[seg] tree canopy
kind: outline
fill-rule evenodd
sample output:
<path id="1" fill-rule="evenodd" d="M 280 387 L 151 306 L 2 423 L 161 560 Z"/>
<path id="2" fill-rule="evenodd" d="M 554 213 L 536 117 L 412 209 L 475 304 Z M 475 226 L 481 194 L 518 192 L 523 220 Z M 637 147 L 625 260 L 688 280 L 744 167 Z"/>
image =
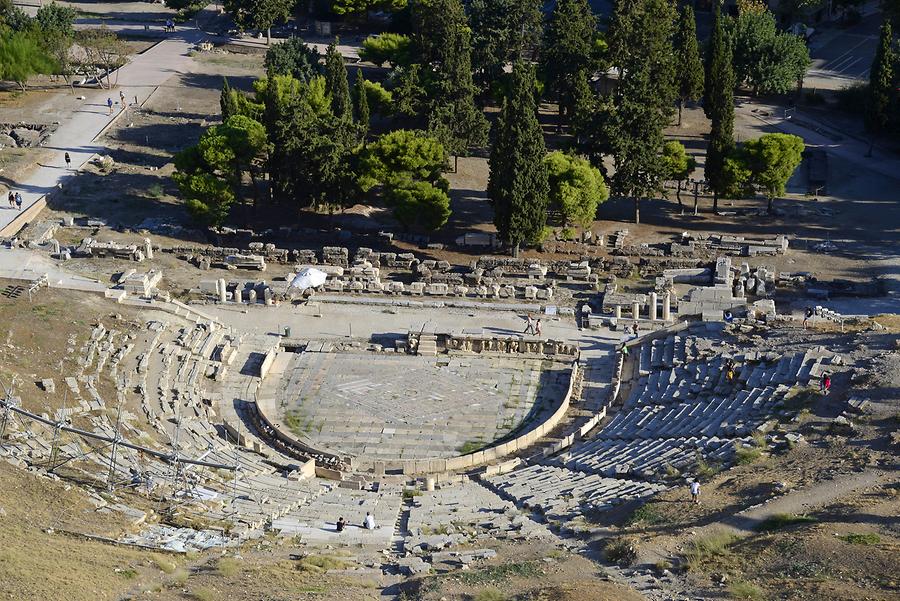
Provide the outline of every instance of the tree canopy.
<path id="1" fill-rule="evenodd" d="M 558 99 L 560 118 L 566 117 L 571 121 L 575 113 L 576 107 L 584 96 L 590 92 L 587 83 L 597 66 L 595 40 L 597 36 L 597 22 L 587 0 L 559 0 L 550 16 L 544 39 L 541 55 L 541 70 L 547 84 L 547 90 Z"/>
<path id="2" fill-rule="evenodd" d="M 536 45 L 540 42 L 543 26 L 543 17 L 540 0 L 470 0 L 466 7 L 472 32 L 472 66 L 476 85 L 482 94 L 491 93 L 493 88 L 504 75 L 504 67 L 522 57 L 527 49 Z"/>
<path id="3" fill-rule="evenodd" d="M 599 205 L 609 198 L 609 192 L 602 175 L 599 170 L 592 166 L 586 159 L 558 151 L 554 151 L 546 155 L 545 162 L 547 166 L 549 189 L 549 208 L 560 215 L 563 225 L 576 225 L 587 227 L 594 221 Z"/>
<path id="4" fill-rule="evenodd" d="M 326 54 L 325 69 L 326 91 L 331 96 L 332 108 L 334 115 L 340 118 L 352 119 L 352 105 L 349 87 L 348 76 L 343 57 L 337 49 L 338 38 L 335 38 L 333 42 L 328 46 Z"/>
<path id="5" fill-rule="evenodd" d="M 319 59 L 320 55 L 316 49 L 307 45 L 301 38 L 290 38 L 273 46 L 267 50 L 264 63 L 268 77 L 279 75 L 290 75 L 303 82 L 307 82 L 320 73 Z"/>
<path id="6" fill-rule="evenodd" d="M 270 30 L 273 25 L 287 21 L 297 0 L 224 0 L 224 7 L 232 16 L 236 24 L 243 28 L 255 29 L 266 32 L 267 38 L 267 44 L 271 44 L 271 35 Z"/>
<path id="7" fill-rule="evenodd" d="M 726 160 L 734 148 L 733 128 L 734 120 L 734 79 L 731 49 L 725 36 L 724 17 L 716 7 L 712 34 L 709 42 L 705 92 L 706 98 L 704 109 L 711 122 L 711 131 L 704 170 L 707 183 L 713 192 L 714 204 L 713 210 L 717 212 L 719 195 L 726 194 L 731 188 L 730 180 L 725 171 Z"/>
<path id="8" fill-rule="evenodd" d="M 881 27 L 879 41 L 870 71 L 865 123 L 868 130 L 872 133 L 884 133 L 894 121 L 900 121 L 900 114 L 896 114 L 899 109 L 897 88 L 895 82 L 895 68 L 899 59 L 893 48 L 892 28 L 889 21 L 885 20 Z"/>
<path id="9" fill-rule="evenodd" d="M 749 183 L 756 184 L 763 189 L 768 200 L 768 213 L 773 213 L 773 200 L 784 194 L 786 185 L 788 181 L 802 161 L 802 153 L 805 147 L 802 138 L 791 134 L 771 133 L 745 142 L 732 160 L 743 164 L 731 168 L 739 172 L 742 166 L 745 173 L 749 173 Z"/>
<path id="10" fill-rule="evenodd" d="M 729 20 L 730 37 L 733 54 L 733 64 L 737 84 L 747 86 L 755 93 L 786 93 L 795 88 L 803 78 L 810 63 L 809 52 L 803 39 L 796 35 L 778 30 L 774 16 L 761 0 L 743 0 L 739 4 L 739 13 L 736 19 Z"/>
<path id="11" fill-rule="evenodd" d="M 615 170 L 612 181 L 614 191 L 621 195 L 633 197 L 635 205 L 635 223 L 640 221 L 640 198 L 661 190 L 665 167 L 660 157 L 664 140 L 662 131 L 669 123 L 673 112 L 676 96 L 675 64 L 672 41 L 675 19 L 674 7 L 666 0 L 636 0 L 631 4 L 617 3 L 617 11 L 628 10 L 628 14 L 617 14 L 611 36 L 610 54 L 614 66 L 619 69 L 621 75 L 613 97 L 613 109 L 607 130 L 614 160 Z"/>
<path id="12" fill-rule="evenodd" d="M 14 31 L 0 32 L 0 80 L 16 82 L 24 91 L 29 78 L 38 74 L 51 74 L 55 72 L 56 66 L 52 58 L 42 46 L 35 35 L 30 32 Z"/>
<path id="13" fill-rule="evenodd" d="M 702 97 L 704 82 L 704 72 L 697 39 L 694 10 L 687 4 L 682 7 L 674 40 L 676 80 L 678 105 L 678 125 L 682 123 L 682 110 L 685 103 L 698 101 Z"/>
<path id="14" fill-rule="evenodd" d="M 362 14 L 372 10 L 380 10 L 397 11 L 402 9 L 407 5 L 407 0 L 331 0 L 331 10 L 338 15 L 347 15 Z"/>
<path id="15" fill-rule="evenodd" d="M 389 32 L 367 37 L 363 42 L 359 54 L 361 59 L 381 66 L 387 62 L 393 68 L 399 65 L 408 64 L 410 60 L 411 39 L 406 35 Z"/>
<path id="16" fill-rule="evenodd" d="M 534 68 L 518 60 L 513 67 L 510 90 L 503 101 L 489 162 L 490 168 L 487 192 L 494 210 L 494 223 L 502 240 L 512 247 L 515 254 L 522 243 L 536 242 L 541 238 L 546 222 L 549 190 L 547 166 L 544 160 L 546 150 L 542 132 L 537 116 Z"/>
<path id="17" fill-rule="evenodd" d="M 432 231 L 444 225 L 450 216 L 448 189 L 449 184 L 442 174 L 447 165 L 447 153 L 439 141 L 419 131 L 409 130 L 396 130 L 382 136 L 362 149 L 359 164 L 359 183 L 362 190 L 366 192 L 380 185 L 384 200 L 393 209 L 395 217 L 408 228 L 418 226 Z"/>

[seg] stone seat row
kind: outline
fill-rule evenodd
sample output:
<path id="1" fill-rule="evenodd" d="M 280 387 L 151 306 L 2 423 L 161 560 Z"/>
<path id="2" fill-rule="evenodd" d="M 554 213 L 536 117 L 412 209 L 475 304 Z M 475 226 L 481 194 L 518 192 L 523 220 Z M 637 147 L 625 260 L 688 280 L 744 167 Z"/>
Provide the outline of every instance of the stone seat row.
<path id="1" fill-rule="evenodd" d="M 641 440 L 622 440 L 596 439 L 575 445 L 569 452 L 551 461 L 573 470 L 598 474 L 609 477 L 635 476 L 651 480 L 671 474 L 671 470 L 682 471 L 695 465 L 700 457 L 720 463 L 728 463 L 734 455 L 735 441 L 730 439 L 694 437 Z"/>
<path id="2" fill-rule="evenodd" d="M 622 410 L 599 432 L 602 439 L 639 439 L 674 438 L 689 436 L 708 437 L 732 437 L 749 435 L 753 429 L 768 417 L 774 404 L 784 396 L 788 388 L 780 385 L 776 388 L 771 386 L 740 391 L 734 396 L 714 397 L 708 400 L 694 400 L 665 405 L 644 405 L 628 411 Z"/>
<path id="3" fill-rule="evenodd" d="M 633 499 L 643 498 L 665 489 L 665 485 L 633 480 L 608 478 L 595 474 L 590 474 L 556 466 L 542 465 L 533 465 L 507 474 L 489 477 L 485 480 L 496 488 L 499 493 L 512 499 L 519 505 L 539 510 L 552 519 L 562 519 L 582 512 L 586 509 L 603 510 Z"/>

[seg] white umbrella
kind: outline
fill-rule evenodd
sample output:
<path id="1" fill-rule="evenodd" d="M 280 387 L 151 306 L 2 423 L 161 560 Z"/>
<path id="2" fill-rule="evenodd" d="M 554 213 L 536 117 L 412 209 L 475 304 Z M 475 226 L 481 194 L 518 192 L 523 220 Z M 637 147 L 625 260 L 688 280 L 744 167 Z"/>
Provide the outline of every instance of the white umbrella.
<path id="1" fill-rule="evenodd" d="M 320 270 L 308 267 L 301 270 L 293 279 L 290 284 L 290 288 L 295 288 L 301 291 L 311 288 L 316 288 L 324 284 L 327 278 L 327 274 Z"/>

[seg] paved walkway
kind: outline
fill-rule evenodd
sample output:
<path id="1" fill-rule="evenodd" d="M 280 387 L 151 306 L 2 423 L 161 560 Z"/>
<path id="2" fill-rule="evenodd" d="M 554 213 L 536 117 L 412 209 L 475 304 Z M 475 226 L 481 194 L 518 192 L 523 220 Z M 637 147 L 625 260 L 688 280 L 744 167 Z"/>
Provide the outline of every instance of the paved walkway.
<path id="1" fill-rule="evenodd" d="M 187 54 L 195 43 L 206 36 L 197 30 L 184 29 L 137 56 L 112 76 L 113 82 L 119 84 L 113 90 L 81 89 L 84 101 L 72 96 L 73 112 L 45 142 L 43 147 L 53 152 L 50 159 L 34 168 L 21 180 L 11 184 L 12 189 L 21 193 L 23 197 L 22 214 L 74 175 L 75 170 L 90 160 L 93 155 L 104 152 L 104 147 L 95 141 L 116 119 L 130 118 L 129 110 L 122 111 L 119 102 L 119 91 L 124 92 L 127 102 L 141 105 L 160 88 L 164 88 L 171 77 L 183 71 L 191 59 Z M 6 203 L 0 203 L 0 230 L 9 235 L 25 223 L 18 210 L 7 208 Z M 64 152 L 70 153 L 73 170 L 67 170 L 64 161 Z M 107 106 L 108 97 L 115 103 L 111 115 Z M 17 219 L 13 227 L 7 228 Z"/>

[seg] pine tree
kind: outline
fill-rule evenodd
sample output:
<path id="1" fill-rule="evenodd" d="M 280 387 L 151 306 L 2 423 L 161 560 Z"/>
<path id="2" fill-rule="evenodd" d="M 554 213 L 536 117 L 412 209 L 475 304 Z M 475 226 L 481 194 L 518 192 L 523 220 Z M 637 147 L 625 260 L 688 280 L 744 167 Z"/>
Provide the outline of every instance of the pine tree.
<path id="1" fill-rule="evenodd" d="M 547 167 L 544 159 L 546 152 L 542 131 L 537 118 L 537 108 L 535 94 L 535 77 L 533 67 L 518 60 L 514 65 L 511 78 L 511 88 L 503 103 L 497 127 L 496 138 L 490 154 L 490 171 L 487 191 L 494 210 L 494 223 L 502 240 L 511 246 L 516 256 L 521 243 L 539 240 L 546 222 L 549 188 Z"/>
<path id="2" fill-rule="evenodd" d="M 690 5 L 683 5 L 675 37 L 674 45 L 676 57 L 676 72 L 678 91 L 678 126 L 682 124 L 682 110 L 685 102 L 699 100 L 702 94 L 704 83 L 704 72 L 698 45 L 694 12 Z"/>
<path id="3" fill-rule="evenodd" d="M 555 94 L 558 100 L 560 129 L 565 116 L 571 123 L 578 100 L 578 91 L 585 89 L 583 83 L 589 79 L 596 68 L 594 41 L 597 31 L 597 22 L 587 0 L 559 0 L 551 15 L 545 35 L 541 58 L 541 66 L 551 93 Z"/>
<path id="4" fill-rule="evenodd" d="M 672 38 L 676 16 L 672 5 L 666 0 L 640 0 L 635 4 L 628 5 L 631 14 L 619 14 L 615 23 L 619 31 L 611 31 L 616 43 L 610 47 L 614 66 L 618 68 L 621 75 L 613 97 L 613 112 L 608 133 L 613 154 L 615 170 L 612 180 L 614 189 L 618 194 L 633 197 L 635 205 L 635 223 L 640 222 L 640 199 L 661 190 L 666 171 L 666 164 L 661 155 L 664 140 L 663 131 L 670 121 L 676 97 L 675 64 L 672 45 Z M 617 10 L 625 10 L 626 4 L 617 5 Z"/>
<path id="5" fill-rule="evenodd" d="M 484 146 L 487 142 L 488 123 L 482 112 L 475 104 L 475 88 L 472 77 L 471 58 L 471 32 L 460 0 L 418 0 L 413 6 L 414 40 L 425 68 L 427 100 L 427 114 L 429 130 L 447 132 L 442 138 L 446 150 L 456 157 L 467 154 L 469 148 Z"/>
<path id="6" fill-rule="evenodd" d="M 714 16 L 713 30 L 710 42 L 706 84 L 706 101 L 704 109 L 711 122 L 711 131 L 704 171 L 708 186 L 713 190 L 713 211 L 718 212 L 718 196 L 725 193 L 730 183 L 725 170 L 726 160 L 734 149 L 733 127 L 734 123 L 734 77 L 731 48 L 725 37 L 723 17 L 717 6 Z"/>
<path id="7" fill-rule="evenodd" d="M 892 116 L 891 112 L 894 94 L 894 66 L 897 60 L 892 44 L 892 33 L 890 21 L 886 19 L 883 23 L 881 28 L 879 42 L 871 68 L 868 91 L 868 105 L 866 113 L 866 126 L 872 136 L 870 142 L 869 155 L 874 144 L 874 135 L 879 132 L 884 132 L 892 122 Z"/>
<path id="8" fill-rule="evenodd" d="M 352 106 L 350 95 L 347 72 L 342 55 L 337 49 L 338 37 L 327 47 L 325 72 L 326 84 L 326 90 L 331 97 L 332 111 L 338 118 L 352 119 Z"/>
<path id="9" fill-rule="evenodd" d="M 356 120 L 360 129 L 360 136 L 363 142 L 368 134 L 371 119 L 369 106 L 364 77 L 361 69 L 358 68 L 354 87 L 356 115 Z"/>

